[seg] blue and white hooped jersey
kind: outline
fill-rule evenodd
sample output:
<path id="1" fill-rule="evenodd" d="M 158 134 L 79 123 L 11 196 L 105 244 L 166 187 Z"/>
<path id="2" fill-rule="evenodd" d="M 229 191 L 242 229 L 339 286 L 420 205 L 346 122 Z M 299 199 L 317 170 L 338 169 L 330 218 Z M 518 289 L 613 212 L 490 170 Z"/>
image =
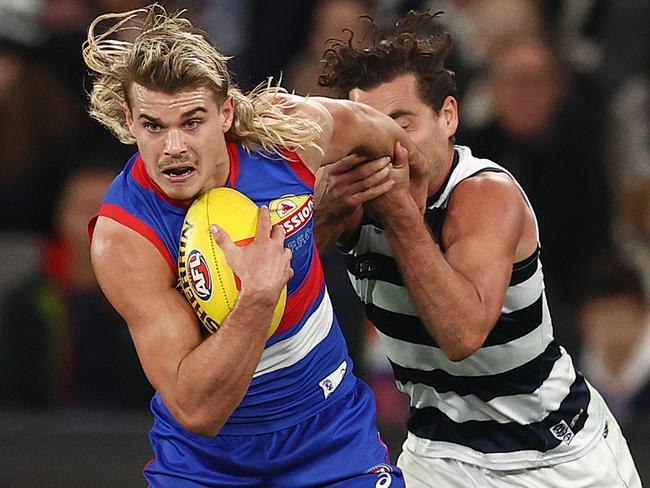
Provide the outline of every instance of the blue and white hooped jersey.
<path id="1" fill-rule="evenodd" d="M 464 360 L 453 362 L 441 350 L 420 319 L 403 280 L 381 223 L 366 213 L 356 242 L 346 255 L 348 272 L 359 298 L 364 302 L 368 317 L 374 324 L 392 367 L 398 388 L 410 396 L 409 436 L 407 442 L 411 450 L 424 457 L 452 458 L 491 469 L 520 469 L 555 464 L 578 458 L 593 446 L 602 431 L 604 423 L 602 399 L 575 368 L 569 353 L 554 340 L 551 318 L 547 303 L 539 248 L 528 258 L 514 265 L 499 319 L 480 349 Z M 483 172 L 503 172 L 512 177 L 505 169 L 489 160 L 476 158 L 467 147 L 456 146 L 452 170 L 440 191 L 429 199 L 424 218 L 441 249 L 445 250 L 442 229 L 449 201 L 456 186 L 466 179 Z"/>
<path id="2" fill-rule="evenodd" d="M 286 232 L 285 246 L 291 249 L 294 274 L 287 287 L 288 295 L 283 317 L 277 330 L 268 341 L 245 397 L 221 430 L 221 434 L 252 434 L 272 432 L 294 425 L 322 410 L 352 389 L 356 380 L 352 374 L 352 365 L 326 289 L 323 270 L 314 240 L 312 215 L 314 175 L 294 153 L 287 153 L 283 159 L 258 153 L 250 153 L 237 144 L 229 143 L 230 171 L 227 185 L 245 194 L 259 206 L 267 205 L 272 213 L 276 211 Z M 140 156 L 135 154 L 109 188 L 99 213 L 140 233 L 156 247 L 176 275 L 180 234 L 188 203 L 169 199 L 149 177 Z M 152 411 L 168 423 L 177 425 L 157 392 L 152 401 Z"/>

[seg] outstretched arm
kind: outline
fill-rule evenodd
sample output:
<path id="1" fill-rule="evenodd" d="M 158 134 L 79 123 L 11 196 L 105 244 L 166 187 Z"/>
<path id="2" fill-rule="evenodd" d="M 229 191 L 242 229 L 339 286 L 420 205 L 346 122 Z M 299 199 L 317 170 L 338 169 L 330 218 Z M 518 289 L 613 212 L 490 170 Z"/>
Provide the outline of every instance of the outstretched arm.
<path id="1" fill-rule="evenodd" d="M 195 312 L 175 286 L 175 276 L 152 244 L 134 231 L 106 217 L 99 217 L 94 233 L 91 250 L 93 264 L 100 285 L 109 300 L 126 321 L 143 368 L 149 380 L 162 396 L 166 405 L 179 423 L 187 430 L 202 435 L 215 435 L 243 398 L 263 351 L 274 308 L 282 288 L 291 277 L 290 254 L 283 246 L 284 232 L 277 225 L 272 231 L 267 209 L 260 209 L 258 232 L 254 241 L 244 248 L 236 248 L 222 230 L 214 233 L 215 240 L 222 248 L 230 265 L 241 280 L 241 290 L 234 308 L 215 334 L 205 337 L 197 323 Z"/>
<path id="2" fill-rule="evenodd" d="M 330 164 L 350 154 L 364 156 L 371 160 L 384 157 L 394 158 L 394 150 L 397 143 L 408 150 L 408 164 L 411 180 L 411 191 L 419 208 L 423 211 L 426 200 L 427 183 L 430 176 L 423 156 L 402 127 L 390 117 L 367 105 L 349 100 L 340 100 L 323 97 L 313 97 L 307 98 L 292 96 L 290 112 L 317 122 L 322 129 L 321 134 L 316 143 L 300 151 L 300 156 L 315 174 L 320 167 Z"/>

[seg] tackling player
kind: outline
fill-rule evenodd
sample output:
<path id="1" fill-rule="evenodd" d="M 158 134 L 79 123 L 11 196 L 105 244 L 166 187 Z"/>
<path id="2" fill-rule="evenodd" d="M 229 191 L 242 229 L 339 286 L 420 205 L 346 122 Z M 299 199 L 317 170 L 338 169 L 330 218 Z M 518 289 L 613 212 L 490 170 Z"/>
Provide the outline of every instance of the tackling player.
<path id="1" fill-rule="evenodd" d="M 424 217 L 409 192 L 409 184 L 420 184 L 397 163 L 392 171 L 395 186 L 363 207 L 353 204 L 354 189 L 346 185 L 366 163 L 362 158 L 349 157 L 323 170 L 337 176 L 322 196 L 319 219 L 330 240 L 341 235 L 350 276 L 391 362 L 398 388 L 411 397 L 408 435 L 398 462 L 410 488 L 497 486 L 553 487 L 564 486 L 641 487 L 639 477 L 619 427 L 598 393 L 575 368 L 567 351 L 555 340 L 546 298 L 536 217 L 525 194 L 512 175 L 493 161 L 476 157 L 469 148 L 453 144 L 458 122 L 455 79 L 444 63 L 452 48 L 449 34 L 427 34 L 432 14 L 411 12 L 391 31 L 384 31 L 370 47 L 357 51 L 349 41 L 337 43 L 326 54 L 322 82 L 354 100 L 368 104 L 397 120 L 425 156 L 430 171 L 424 179 L 428 196 Z M 336 189 L 348 203 L 348 218 L 340 219 L 340 200 L 333 209 L 325 204 Z M 327 215 L 339 212 L 337 220 Z"/>

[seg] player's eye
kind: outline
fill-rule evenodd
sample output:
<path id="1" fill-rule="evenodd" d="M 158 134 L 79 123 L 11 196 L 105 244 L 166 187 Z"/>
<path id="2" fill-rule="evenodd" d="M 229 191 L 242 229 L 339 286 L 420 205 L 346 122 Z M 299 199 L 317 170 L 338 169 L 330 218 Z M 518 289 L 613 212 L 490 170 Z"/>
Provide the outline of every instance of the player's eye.
<path id="1" fill-rule="evenodd" d="M 411 126 L 410 122 L 409 117 L 404 116 L 400 116 L 394 119 L 403 129 L 407 129 Z"/>
<path id="2" fill-rule="evenodd" d="M 160 125 L 150 122 L 144 122 L 143 125 L 145 129 L 151 132 L 155 132 L 153 133 L 159 132 L 161 128 Z"/>
<path id="3" fill-rule="evenodd" d="M 198 119 L 192 119 L 190 120 L 189 120 L 184 124 L 187 129 L 194 129 L 198 127 L 201 123 L 202 122 Z"/>

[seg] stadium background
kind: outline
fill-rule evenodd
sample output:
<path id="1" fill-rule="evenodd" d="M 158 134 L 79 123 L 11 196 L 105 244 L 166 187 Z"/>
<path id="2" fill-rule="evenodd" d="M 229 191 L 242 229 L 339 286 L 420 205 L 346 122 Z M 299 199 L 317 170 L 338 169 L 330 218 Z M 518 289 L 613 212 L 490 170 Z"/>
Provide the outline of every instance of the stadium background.
<path id="1" fill-rule="evenodd" d="M 367 12 L 382 25 L 391 23 L 410 8 L 427 7 L 445 12 L 440 21 L 454 35 L 455 49 L 450 66 L 457 73 L 462 127 L 457 140 L 514 171 L 536 207 L 542 233 L 543 259 L 557 336 L 593 376 L 622 424 L 643 479 L 650 481 L 650 344 L 643 340 L 650 327 L 650 3 L 645 0 L 194 0 L 162 3 L 169 8 L 188 8 L 195 23 L 205 29 L 222 52 L 233 56 L 231 67 L 241 88 L 250 89 L 271 74 L 296 93 L 329 94 L 317 85 L 319 58 L 329 37 L 347 37 L 346 26 L 356 31 L 354 39 L 362 43 L 368 24 L 355 19 Z M 80 53 L 87 25 L 98 13 L 129 10 L 149 3 L 136 0 L 0 0 L 0 297 L 0 487 L 142 486 L 141 469 L 151 455 L 146 436 L 151 420 L 146 406 L 151 392 L 139 368 L 126 328 L 99 293 L 89 265 L 85 226 L 106 187 L 134 149 L 120 145 L 84 114 L 89 84 Z M 324 260 L 333 299 L 359 373 L 377 392 L 380 428 L 395 457 L 399 452 L 407 403 L 394 389 L 387 365 L 352 293 L 336 252 L 328 252 Z M 615 364 L 621 374 L 613 379 L 597 368 L 603 364 Z"/>

